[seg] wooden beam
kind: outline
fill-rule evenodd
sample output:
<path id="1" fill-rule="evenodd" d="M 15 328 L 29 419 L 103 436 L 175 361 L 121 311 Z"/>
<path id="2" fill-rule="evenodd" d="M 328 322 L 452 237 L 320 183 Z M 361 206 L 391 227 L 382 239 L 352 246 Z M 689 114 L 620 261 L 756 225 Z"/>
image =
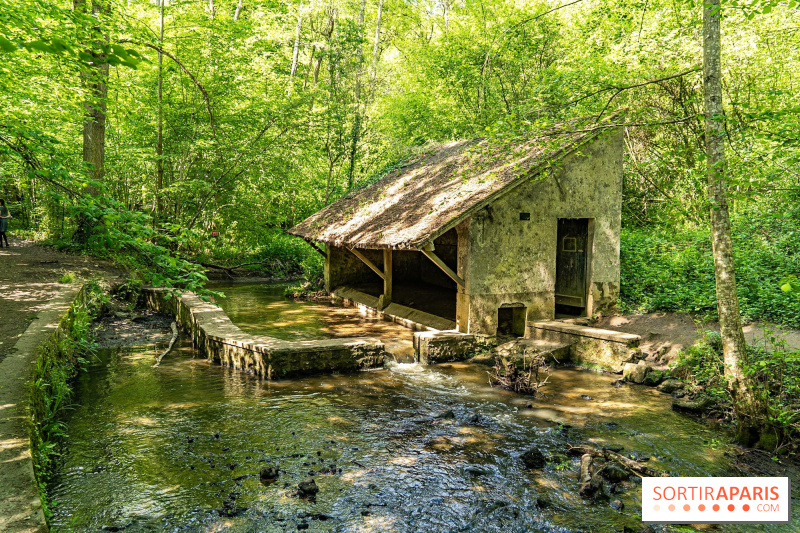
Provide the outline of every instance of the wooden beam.
<path id="1" fill-rule="evenodd" d="M 463 289 L 465 288 L 465 283 L 463 279 L 459 276 L 437 256 L 434 252 L 430 250 L 422 249 L 421 252 L 426 256 L 443 271 Z"/>
<path id="2" fill-rule="evenodd" d="M 392 289 L 393 279 L 392 275 L 393 263 L 392 249 L 383 249 L 384 268 L 383 272 L 384 276 L 383 304 L 388 305 L 392 300 Z"/>
<path id="3" fill-rule="evenodd" d="M 323 250 L 315 243 L 312 240 L 308 239 L 304 239 L 312 248 L 323 256 L 323 257 L 327 259 L 327 253 Z"/>
<path id="4" fill-rule="evenodd" d="M 381 278 L 385 280 L 383 272 L 376 266 L 364 255 L 355 248 L 350 248 L 350 251 L 363 262 Z"/>

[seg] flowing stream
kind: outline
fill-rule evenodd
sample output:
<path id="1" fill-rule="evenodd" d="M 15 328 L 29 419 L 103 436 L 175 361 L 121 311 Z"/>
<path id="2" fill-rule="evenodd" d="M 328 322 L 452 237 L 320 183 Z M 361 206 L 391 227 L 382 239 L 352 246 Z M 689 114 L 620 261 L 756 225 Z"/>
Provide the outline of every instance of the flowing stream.
<path id="1" fill-rule="evenodd" d="M 650 465 L 680 475 L 742 475 L 733 469 L 728 434 L 670 410 L 670 397 L 642 386 L 612 387 L 615 376 L 572 369 L 553 369 L 543 397 L 530 399 L 488 386 L 486 367 L 459 363 L 430 367 L 397 363 L 384 370 L 341 376 L 327 376 L 272 382 L 209 363 L 184 342 L 153 369 L 154 348 L 104 350 L 77 382 L 77 405 L 67 421 L 69 434 L 64 466 L 48 491 L 54 503 L 54 531 L 297 531 L 496 531 L 621 532 L 625 526 L 640 531 L 640 486 L 633 480 L 621 483 L 611 498 L 625 504 L 621 512 L 607 502 L 588 503 L 578 496 L 578 459 L 565 456 L 566 443 L 622 446 L 625 454 L 650 457 Z M 247 331 L 289 338 L 365 335 L 380 336 L 403 344 L 411 332 L 397 325 L 360 318 L 355 311 L 284 301 L 281 286 L 238 285 L 222 289 L 229 295 L 223 306 L 234 322 Z M 543 470 L 526 470 L 518 456 L 534 446 L 553 457 Z M 295 496 L 296 485 L 312 474 L 320 490 L 314 502 Z M 721 531 L 792 531 L 785 526 L 720 526 Z M 258 471 L 273 464 L 282 472 L 275 483 L 261 483 Z"/>

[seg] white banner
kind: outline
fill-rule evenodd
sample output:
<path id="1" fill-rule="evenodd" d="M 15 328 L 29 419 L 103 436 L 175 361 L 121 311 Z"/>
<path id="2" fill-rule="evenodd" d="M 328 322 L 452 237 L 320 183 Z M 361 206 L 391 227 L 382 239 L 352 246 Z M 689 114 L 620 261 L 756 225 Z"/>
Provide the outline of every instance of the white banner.
<path id="1" fill-rule="evenodd" d="M 689 524 L 712 523 L 770 523 L 789 524 L 791 501 L 789 477 L 667 477 L 663 478 L 647 477 L 642 479 L 642 521 L 646 523 L 666 523 Z"/>

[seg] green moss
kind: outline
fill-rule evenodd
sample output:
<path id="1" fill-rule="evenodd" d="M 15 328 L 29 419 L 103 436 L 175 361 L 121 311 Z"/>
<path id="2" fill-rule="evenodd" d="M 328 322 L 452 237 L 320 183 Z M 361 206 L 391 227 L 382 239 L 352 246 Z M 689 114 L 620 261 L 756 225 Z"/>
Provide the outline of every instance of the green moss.
<path id="1" fill-rule="evenodd" d="M 35 474 L 40 490 L 43 510 L 46 518 L 50 517 L 49 504 L 45 489 L 57 466 L 60 455 L 60 445 L 66 435 L 66 427 L 62 419 L 64 411 L 68 408 L 72 397 L 72 381 L 95 347 L 89 327 L 107 300 L 98 283 L 90 282 L 84 286 L 54 333 L 39 349 L 29 387 L 29 397 L 31 416 L 31 448 Z"/>

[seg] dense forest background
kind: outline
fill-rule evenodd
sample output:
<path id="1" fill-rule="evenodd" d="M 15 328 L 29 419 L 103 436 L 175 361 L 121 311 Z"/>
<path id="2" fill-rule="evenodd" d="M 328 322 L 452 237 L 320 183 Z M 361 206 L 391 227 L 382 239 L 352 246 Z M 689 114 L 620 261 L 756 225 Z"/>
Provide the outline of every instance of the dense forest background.
<path id="1" fill-rule="evenodd" d="M 461 138 L 525 135 L 576 116 L 600 122 L 621 107 L 627 110 L 613 120 L 625 125 L 622 303 L 623 310 L 677 310 L 713 317 L 716 312 L 713 262 L 709 235 L 703 117 L 702 4 L 683 0 L 474 1 L 322 0 L 56 0 L 0 0 L 0 191 L 14 216 L 10 232 L 113 258 L 134 268 L 146 281 L 193 284 L 203 281 L 198 263 L 232 266 L 244 263 L 269 274 L 319 276 L 321 258 L 304 243 L 284 231 L 323 206 L 385 174 L 427 144 Z M 745 319 L 766 319 L 800 328 L 800 300 L 793 289 L 800 264 L 800 13 L 797 2 L 723 3 L 722 57 L 730 189 L 740 299 Z M 103 116 L 105 142 L 85 148 L 87 116 Z M 102 168 L 90 163 L 103 148 Z"/>

